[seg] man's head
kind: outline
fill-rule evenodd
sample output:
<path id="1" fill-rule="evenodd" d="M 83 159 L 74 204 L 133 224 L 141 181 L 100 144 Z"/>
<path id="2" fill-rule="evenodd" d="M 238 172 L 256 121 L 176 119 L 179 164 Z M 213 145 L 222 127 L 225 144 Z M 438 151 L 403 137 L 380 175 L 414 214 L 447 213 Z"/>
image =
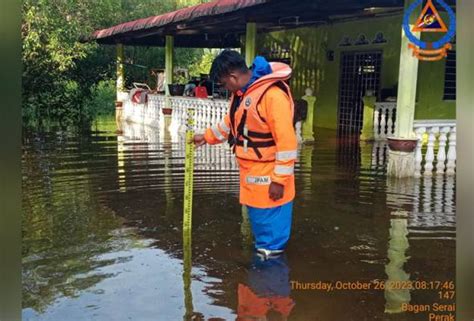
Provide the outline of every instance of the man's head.
<path id="1" fill-rule="evenodd" d="M 213 61 L 210 72 L 211 79 L 216 82 L 220 83 L 228 90 L 232 92 L 236 92 L 247 84 L 251 77 L 252 73 L 247 66 L 244 59 L 238 52 L 231 50 L 224 50 Z"/>

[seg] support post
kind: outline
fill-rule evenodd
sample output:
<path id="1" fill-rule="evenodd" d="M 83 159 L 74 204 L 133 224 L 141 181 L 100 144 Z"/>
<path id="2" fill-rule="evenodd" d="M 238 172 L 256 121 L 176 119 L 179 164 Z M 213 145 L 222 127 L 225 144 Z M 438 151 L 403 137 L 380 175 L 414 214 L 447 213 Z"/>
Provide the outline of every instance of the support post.
<path id="1" fill-rule="evenodd" d="M 364 109 L 363 114 L 363 125 L 360 137 L 360 140 L 366 141 L 370 141 L 374 140 L 374 111 L 375 107 L 376 97 L 372 95 L 367 95 L 362 98 L 363 102 Z"/>
<path id="2" fill-rule="evenodd" d="M 396 117 L 395 136 L 392 140 L 397 145 L 403 145 L 410 144 L 416 137 L 413 130 L 416 94 L 418 67 L 418 59 L 412 55 L 411 51 L 408 46 L 409 41 L 402 27 L 402 34 L 400 56 L 399 74 Z M 398 150 L 391 145 L 389 140 L 389 162 L 387 168 L 387 172 L 388 176 L 401 178 L 414 176 L 415 172 L 415 162 L 414 151 L 404 151 Z M 419 14 L 419 10 L 414 10 L 410 18 L 410 29 L 411 31 Z M 405 11 L 411 3 L 411 0 L 405 0 Z M 419 32 L 414 35 L 419 37 Z"/>
<path id="3" fill-rule="evenodd" d="M 124 59 L 124 48 L 123 44 L 117 44 L 116 49 L 116 91 L 115 114 L 115 118 L 118 130 L 121 131 L 121 125 L 123 106 L 123 102 L 126 98 L 125 87 Z"/>
<path id="4" fill-rule="evenodd" d="M 168 85 L 173 83 L 173 64 L 174 42 L 174 37 L 170 35 L 166 35 L 165 38 L 165 92 L 168 97 L 170 94 L 169 90 Z"/>
<path id="5" fill-rule="evenodd" d="M 174 43 L 174 37 L 170 35 L 166 35 L 165 38 L 165 98 L 165 105 L 162 111 L 164 115 L 165 129 L 169 129 L 171 121 L 171 113 L 172 113 L 170 92 L 169 87 L 170 84 L 173 84 L 173 65 Z"/>
<path id="6" fill-rule="evenodd" d="M 302 138 L 304 143 L 308 142 L 312 142 L 315 140 L 314 137 L 313 125 L 314 113 L 316 98 L 317 97 L 313 96 L 313 92 L 311 88 L 307 88 L 305 91 L 305 95 L 301 98 L 307 102 L 307 113 L 306 118 L 302 123 Z"/>
<path id="7" fill-rule="evenodd" d="M 257 27 L 255 22 L 247 22 L 246 26 L 245 47 L 245 60 L 247 65 L 250 66 L 252 63 L 256 55 L 256 39 Z"/>
<path id="8" fill-rule="evenodd" d="M 116 64 L 116 84 L 117 100 L 119 100 L 119 94 L 124 91 L 125 80 L 124 69 L 124 48 L 123 44 L 117 44 L 116 49 L 116 57 L 117 55 Z"/>
<path id="9" fill-rule="evenodd" d="M 400 63 L 397 102 L 396 122 L 395 131 L 395 136 L 402 138 L 413 138 L 414 136 L 413 126 L 415 109 L 418 66 L 418 60 L 412 53 L 408 46 L 409 41 L 403 31 L 400 58 Z M 409 28 L 412 28 L 411 23 Z"/>

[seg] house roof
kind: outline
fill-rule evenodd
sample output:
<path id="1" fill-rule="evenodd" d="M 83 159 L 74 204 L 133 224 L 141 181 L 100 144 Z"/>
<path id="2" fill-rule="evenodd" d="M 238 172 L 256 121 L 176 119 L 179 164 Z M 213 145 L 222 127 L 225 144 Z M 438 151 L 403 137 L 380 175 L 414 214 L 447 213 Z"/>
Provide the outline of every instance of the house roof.
<path id="1" fill-rule="evenodd" d="M 119 24 L 105 29 L 97 30 L 90 35 L 82 39 L 82 41 L 95 41 L 101 44 L 112 44 L 121 43 L 125 45 L 164 46 L 166 35 L 173 35 L 175 47 L 204 47 L 211 48 L 240 47 L 241 37 L 245 32 L 247 22 L 257 22 L 259 32 L 264 32 L 313 25 L 325 24 L 340 20 L 402 13 L 404 0 L 273 0 L 216 0 L 209 2 L 163 14 L 140 19 Z"/>
<path id="2" fill-rule="evenodd" d="M 218 0 L 181 9 L 164 14 L 122 23 L 112 27 L 95 31 L 92 35 L 92 38 L 100 42 L 101 40 L 106 41 L 115 38 L 120 39 L 129 36 L 147 36 L 142 32 L 147 31 L 159 34 L 161 33 L 166 34 L 166 27 L 176 26 L 175 32 L 182 28 L 179 23 L 194 21 L 205 16 L 208 20 L 213 16 L 218 16 L 254 6 L 267 2 L 269 0 Z M 171 29 L 169 33 L 172 33 Z"/>

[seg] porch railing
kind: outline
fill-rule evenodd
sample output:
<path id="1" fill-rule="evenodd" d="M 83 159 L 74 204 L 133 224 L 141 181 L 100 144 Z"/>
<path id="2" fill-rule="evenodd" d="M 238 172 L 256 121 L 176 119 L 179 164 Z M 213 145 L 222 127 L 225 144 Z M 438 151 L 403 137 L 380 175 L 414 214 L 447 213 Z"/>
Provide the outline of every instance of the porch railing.
<path id="1" fill-rule="evenodd" d="M 165 105 L 165 97 L 161 95 L 157 95 L 149 94 L 148 97 L 148 102 L 144 104 L 133 103 L 131 100 L 127 99 L 123 102 L 123 111 L 122 116 L 124 120 L 147 125 L 155 127 L 160 127 L 163 117 L 162 110 Z"/>
<path id="2" fill-rule="evenodd" d="M 186 111 L 188 107 L 194 107 L 195 111 L 194 121 L 195 119 L 195 132 L 202 132 L 211 125 L 215 125 L 223 119 L 228 109 L 228 101 L 217 99 L 213 100 L 209 99 L 189 98 L 183 97 L 171 97 L 172 119 L 170 127 L 170 131 L 176 131 L 181 132 L 185 131 L 186 119 Z"/>
<path id="3" fill-rule="evenodd" d="M 456 120 L 416 120 L 414 123 L 414 131 L 419 141 L 415 154 L 415 174 L 417 177 L 424 176 L 430 176 L 434 174 L 440 175 L 445 174 L 450 176 L 455 174 L 456 164 Z"/>
<path id="4" fill-rule="evenodd" d="M 374 117 L 374 136 L 375 140 L 383 140 L 390 136 L 394 134 L 395 127 L 396 107 L 396 102 L 379 102 L 375 104 Z"/>
<path id="5" fill-rule="evenodd" d="M 168 129 L 173 133 L 177 133 L 184 132 L 186 127 L 186 109 L 191 106 L 195 108 L 195 131 L 202 134 L 206 128 L 216 124 L 223 119 L 228 110 L 228 101 L 221 99 L 203 99 L 188 97 L 169 97 L 172 111 L 171 118 L 171 123 Z M 129 99 L 124 99 L 122 118 L 127 121 L 146 125 L 154 127 L 164 128 L 164 122 L 163 109 L 166 103 L 166 97 L 162 95 L 158 95 L 148 94 L 148 102 L 144 104 L 134 103 Z M 302 143 L 301 128 L 301 121 L 295 125 L 298 141 Z"/>

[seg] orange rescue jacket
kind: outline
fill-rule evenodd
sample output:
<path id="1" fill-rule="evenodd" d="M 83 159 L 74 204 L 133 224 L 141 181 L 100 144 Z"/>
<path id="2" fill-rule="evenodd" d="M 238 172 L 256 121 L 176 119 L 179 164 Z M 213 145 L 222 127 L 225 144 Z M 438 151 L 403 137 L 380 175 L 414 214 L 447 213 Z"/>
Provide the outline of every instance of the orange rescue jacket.
<path id="1" fill-rule="evenodd" d="M 295 194 L 294 185 L 294 164 L 297 157 L 297 141 L 293 121 L 294 105 L 290 89 L 285 82 L 291 75 L 291 69 L 287 64 L 271 62 L 272 73 L 258 79 L 239 97 L 234 94 L 232 98 L 229 112 L 219 124 L 207 129 L 205 133 L 205 139 L 208 144 L 215 144 L 228 141 L 234 149 L 240 169 L 240 203 L 254 207 L 265 208 L 278 206 L 293 200 Z M 269 198 L 268 191 L 271 182 L 275 182 L 284 186 L 284 195 L 282 199 L 274 201 Z M 240 105 L 235 109 L 235 104 L 240 97 Z"/>

